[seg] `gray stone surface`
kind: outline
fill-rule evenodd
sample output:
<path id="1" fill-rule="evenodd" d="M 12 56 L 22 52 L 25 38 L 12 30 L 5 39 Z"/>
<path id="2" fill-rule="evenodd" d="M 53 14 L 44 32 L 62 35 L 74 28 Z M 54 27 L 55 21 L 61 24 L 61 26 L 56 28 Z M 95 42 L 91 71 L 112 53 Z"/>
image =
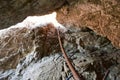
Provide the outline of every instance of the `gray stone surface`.
<path id="1" fill-rule="evenodd" d="M 20 37 L 21 41 L 23 38 L 23 43 L 27 45 L 22 48 L 23 51 L 21 57 L 14 56 L 18 58 L 8 58 L 8 61 L 5 57 L 5 62 L 1 62 L 6 64 L 4 65 L 0 65 L 3 70 L 0 70 L 0 79 L 5 80 L 65 80 L 71 76 L 71 72 L 68 67 L 63 57 L 59 47 L 56 32 L 54 34 L 54 29 L 52 25 L 50 25 L 50 24 L 43 28 L 34 28 L 34 30 L 26 30 L 26 28 L 20 29 L 21 33 L 22 34 L 18 34 L 22 37 Z M 73 65 L 78 72 L 78 73 L 83 75 L 83 77 L 87 80 L 101 80 L 105 74 L 107 70 L 111 70 L 107 77 L 108 80 L 116 80 L 114 79 L 119 80 L 119 75 L 120 69 L 119 71 L 120 57 L 120 50 L 113 47 L 109 40 L 96 34 L 96 33 L 91 30 L 87 28 L 68 27 L 67 26 L 68 30 L 67 32 L 63 34 L 61 32 L 61 36 L 65 36 L 62 39 L 64 48 L 66 52 L 71 59 L 71 61 Z M 43 44 L 45 40 L 45 35 L 44 31 L 46 30 L 49 29 L 48 34 L 51 34 L 51 36 L 48 36 L 47 43 Z M 16 41 L 11 47 L 7 46 L 3 49 L 5 49 L 9 51 L 13 46 L 14 49 L 14 45 L 20 43 Z M 28 45 L 27 41 L 25 40 L 30 39 L 31 39 L 31 45 Z M 13 33 L 15 34 L 19 29 L 15 28 L 12 34 L 11 35 L 11 37 Z M 13 67 L 9 66 L 9 65 L 15 63 L 17 64 L 12 66 L 15 66 Z M 16 52 L 20 47 L 15 47 Z M 69 80 L 74 80 L 72 75 L 71 79 Z M 14 38 L 13 40 L 11 43 L 14 43 Z M 1 55 L 1 57 L 4 57 L 5 55 Z M 45 48 L 43 48 L 43 45 L 45 45 Z M 6 37 L 4 40 L 4 44 L 5 42 L 5 41 Z M 8 57 L 7 52 L 6 54 Z M 11 54 L 8 55 L 12 55 L 12 52 Z M 53 31 L 53 33 L 50 32 Z M 16 36 L 13 37 L 16 38 Z M 9 45 L 11 45 L 10 42 Z M 6 67 L 6 68 L 3 67 L 7 66 Z"/>

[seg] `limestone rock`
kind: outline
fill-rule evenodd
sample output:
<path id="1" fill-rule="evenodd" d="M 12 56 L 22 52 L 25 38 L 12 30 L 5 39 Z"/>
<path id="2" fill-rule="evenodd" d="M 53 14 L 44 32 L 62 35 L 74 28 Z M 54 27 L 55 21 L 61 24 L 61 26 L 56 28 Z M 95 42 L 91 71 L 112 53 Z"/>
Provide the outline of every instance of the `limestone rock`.
<path id="1" fill-rule="evenodd" d="M 16 34 L 16 30 L 17 31 L 23 30 L 24 31 L 20 34 L 23 36 L 20 36 L 21 40 L 23 39 L 24 36 L 24 44 L 22 48 L 22 44 L 21 46 L 15 47 L 15 50 L 13 46 L 15 46 L 21 42 L 22 41 L 18 42 L 17 40 L 15 44 L 14 42 L 15 41 L 11 41 L 11 44 L 14 43 L 13 45 L 11 47 L 1 48 L 4 49 L 8 49 L 8 51 L 13 47 L 13 51 L 21 51 L 20 52 L 22 53 L 15 53 L 18 54 L 16 55 L 15 56 L 14 53 L 10 52 L 9 55 L 4 55 L 5 56 L 1 55 L 3 57 L 6 62 L 2 62 L 6 65 L 3 68 L 3 63 L 0 67 L 3 70 L 0 70 L 0 79 L 5 80 L 54 80 L 65 80 L 69 78 L 71 79 L 69 80 L 74 80 L 72 75 L 64 59 L 60 50 L 56 34 L 55 29 L 52 24 L 49 24 L 43 27 L 37 27 L 32 29 L 32 30 L 27 28 L 12 28 L 12 32 L 14 32 L 10 34 Z M 73 62 L 73 65 L 78 72 L 83 75 L 83 77 L 87 80 L 97 80 L 95 79 L 101 80 L 108 69 L 112 71 L 113 69 L 113 73 L 108 75 L 110 75 L 110 79 L 112 79 L 117 76 L 119 79 L 119 75 L 114 70 L 118 70 L 119 73 L 119 66 L 116 66 L 115 69 L 110 67 L 120 64 L 119 60 L 120 50 L 115 48 L 111 45 L 110 41 L 105 38 L 95 34 L 92 30 L 85 28 L 86 29 L 82 28 L 69 27 L 68 30 L 70 30 L 60 37 L 64 36 L 63 42 L 64 48 L 66 52 L 71 59 L 71 62 Z M 13 56 L 9 56 L 13 54 L 15 58 L 11 58 Z M 15 35 L 11 35 L 15 38 L 16 38 Z M 18 55 L 22 55 L 19 57 L 16 56 Z M 28 45 L 31 41 L 31 46 L 30 44 Z M 113 74 L 116 74 L 115 77 Z M 8 56 L 9 58 L 5 58 Z M 4 35 L 8 36 L 7 34 Z M 21 48 L 20 50 L 17 49 Z M 7 45 L 9 44 L 10 46 L 9 42 Z M 8 53 L 7 52 L 3 54 Z M 8 61 L 10 62 L 6 63 Z M 12 66 L 9 65 L 12 64 Z M 109 78 L 109 76 L 106 77 Z"/>
<path id="2" fill-rule="evenodd" d="M 0 69 L 4 69 L 4 70 L 8 69 L 15 68 L 18 63 L 19 62 L 21 58 L 25 57 L 25 56 L 33 51 L 35 51 L 37 53 L 36 57 L 41 58 L 48 55 L 50 54 L 48 53 L 55 52 L 59 51 L 59 47 L 57 37 L 56 29 L 59 27 L 59 30 L 62 32 L 64 32 L 65 27 L 64 27 L 56 21 L 56 15 L 54 16 L 55 13 L 54 13 L 52 14 L 51 14 L 43 16 L 35 16 L 26 18 L 23 22 L 17 24 L 6 29 L 0 30 Z"/>
<path id="3" fill-rule="evenodd" d="M 27 17 L 23 22 L 17 24 L 10 27 L 6 29 L 0 30 L 0 80 L 65 80 L 70 78 L 70 80 L 74 80 L 74 79 L 61 53 L 57 37 L 56 29 L 60 29 L 60 35 L 62 39 L 62 43 L 67 54 L 71 60 L 73 65 L 80 75 L 81 74 L 87 80 L 102 80 L 107 70 L 111 70 L 110 71 L 106 78 L 109 79 L 114 79 L 119 80 L 120 72 L 119 68 L 120 62 L 120 49 L 115 48 L 112 44 L 113 44 L 117 47 L 120 47 L 119 37 L 120 25 L 119 23 L 120 19 L 119 15 L 120 1 L 118 0 L 61 0 L 57 0 L 53 1 L 49 0 L 40 0 L 36 1 L 32 0 L 13 0 L 9 1 L 0 1 L 0 13 L 1 20 L 0 25 L 4 27 L 18 22 L 24 18 Z M 39 15 L 50 12 L 55 9 L 58 14 L 56 19 L 56 13 L 50 14 L 43 16 L 28 16 L 31 15 Z M 66 33 L 66 27 L 68 31 Z M 101 37 L 100 35 L 105 36 Z"/>

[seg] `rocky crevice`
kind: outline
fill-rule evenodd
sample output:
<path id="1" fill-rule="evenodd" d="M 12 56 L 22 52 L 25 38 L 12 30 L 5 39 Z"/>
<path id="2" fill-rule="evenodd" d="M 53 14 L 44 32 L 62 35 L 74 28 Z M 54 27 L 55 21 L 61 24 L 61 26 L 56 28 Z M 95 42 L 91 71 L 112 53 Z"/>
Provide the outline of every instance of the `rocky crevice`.
<path id="1" fill-rule="evenodd" d="M 21 21 L 28 16 L 35 15 L 40 15 L 50 13 L 51 11 L 55 11 L 58 13 L 58 17 L 57 18 L 59 22 L 65 25 L 70 26 L 84 27 L 88 27 L 96 32 L 96 33 L 106 37 L 110 40 L 115 47 L 119 48 L 120 46 L 120 41 L 119 43 L 120 35 L 119 37 L 120 27 L 120 15 L 119 17 L 120 11 L 120 1 L 118 0 L 110 0 L 112 1 L 106 0 L 96 0 L 98 1 L 92 0 L 59 0 L 53 1 L 55 0 L 40 0 L 36 1 L 32 0 L 18 0 L 16 1 L 13 0 L 9 1 L 0 1 L 1 4 L 0 9 L 0 20 L 1 20 L 0 24 L 0 28 L 2 29 L 17 23 Z"/>
<path id="2" fill-rule="evenodd" d="M 16 56 L 20 54 L 18 54 L 14 56 L 15 58 L 12 57 L 7 60 L 0 65 L 2 69 L 1 68 L 0 75 L 0 79 L 11 80 L 17 80 L 15 79 L 22 80 L 30 79 L 33 80 L 64 80 L 70 76 L 71 76 L 71 73 L 61 53 L 57 37 L 56 30 L 51 23 L 43 27 L 34 28 L 33 30 L 25 28 L 21 29 L 11 29 L 13 33 L 15 33 L 19 31 L 21 36 L 19 37 L 24 44 L 26 44 L 26 48 L 21 46 L 17 47 L 11 46 L 10 48 L 8 47 L 3 48 L 6 49 L 11 49 L 12 47 L 16 49 L 16 53 L 20 47 L 22 49 L 18 51 L 20 52 L 21 51 L 22 56 L 18 57 Z M 63 45 L 66 52 L 71 59 L 75 68 L 79 73 L 83 75 L 83 77 L 87 80 L 101 80 L 105 74 L 107 70 L 110 70 L 109 75 L 108 73 L 107 79 L 111 79 L 116 78 L 116 80 L 119 80 L 119 66 L 120 62 L 119 57 L 120 50 L 112 46 L 111 42 L 107 39 L 98 35 L 97 35 L 91 30 L 87 28 L 68 27 L 68 31 L 63 35 L 63 33 L 61 33 L 61 37 L 63 37 Z M 6 55 L 2 56 L 3 57 L 13 55 L 12 53 L 8 55 L 6 50 Z M 74 80 L 72 76 L 69 80 Z M 24 39 L 30 39 L 29 42 Z M 16 42 L 17 45 L 21 42 Z M 16 41 L 11 41 L 11 43 L 12 43 Z M 15 36 L 12 37 L 16 38 Z M 11 45 L 10 42 L 9 45 Z M 9 65 L 13 64 L 12 65 L 12 66 Z"/>
<path id="3" fill-rule="evenodd" d="M 54 12 L 51 17 L 49 16 L 45 16 L 41 19 L 39 16 L 29 17 L 23 22 L 11 27 L 0 31 L 0 80 L 64 80 L 70 78 L 70 80 L 74 80 L 70 71 L 61 53 L 57 37 L 56 29 L 59 29 L 59 26 L 62 27 L 60 35 L 61 35 L 62 41 L 63 46 L 73 65 L 78 72 L 78 73 L 83 75 L 86 80 L 102 80 L 107 71 L 109 71 L 108 75 L 106 76 L 106 80 L 120 80 L 120 74 L 119 76 L 120 70 L 120 44 L 119 40 L 120 38 L 119 34 L 120 30 L 120 23 L 119 25 L 120 18 L 119 13 L 120 5 L 119 7 L 120 1 L 118 0 L 88 0 L 60 0 L 58 3 L 58 0 L 54 1 L 44 0 L 39 1 L 29 0 L 18 0 L 16 1 L 12 0 L 7 2 L 5 1 L 0 1 L 2 5 L 0 5 L 0 13 L 1 20 L 0 24 L 1 28 L 14 24 L 22 20 L 26 17 L 30 15 L 39 15 L 48 13 L 55 10 L 57 13 L 57 19 L 61 24 L 57 23 L 56 19 L 56 15 Z M 67 29 L 67 31 L 65 30 L 64 25 Z M 46 21 L 43 24 L 42 21 Z M 60 25 L 63 24 L 64 26 Z"/>

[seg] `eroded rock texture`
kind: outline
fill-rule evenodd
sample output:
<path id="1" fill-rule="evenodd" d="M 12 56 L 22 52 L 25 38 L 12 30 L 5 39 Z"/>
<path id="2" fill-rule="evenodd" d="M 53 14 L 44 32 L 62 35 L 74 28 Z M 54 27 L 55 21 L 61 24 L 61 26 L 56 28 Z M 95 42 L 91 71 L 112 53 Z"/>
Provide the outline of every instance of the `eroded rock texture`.
<path id="1" fill-rule="evenodd" d="M 20 60 L 20 59 L 24 57 L 33 51 L 37 54 L 36 57 L 41 58 L 45 56 L 51 55 L 48 53 L 57 52 L 59 51 L 59 47 L 57 38 L 56 29 L 51 25 L 53 24 L 47 24 L 49 25 L 42 27 L 44 28 L 38 28 L 31 30 L 32 29 L 22 28 L 13 28 L 9 30 L 8 29 L 8 33 L 11 33 L 9 34 L 2 35 L 5 37 L 0 38 L 1 43 L 0 48 L 0 69 L 8 69 L 15 68 L 18 63 Z M 55 49 L 56 48 L 58 49 Z"/>
<path id="2" fill-rule="evenodd" d="M 95 31 L 97 33 L 108 38 L 108 39 L 112 41 L 112 42 L 116 47 L 120 48 L 120 1 L 118 0 L 79 0 L 76 4 L 65 6 L 58 11 L 58 19 L 61 23 L 69 26 L 73 26 L 75 25 L 79 27 L 88 27 Z"/>
<path id="3" fill-rule="evenodd" d="M 5 34 L 7 36 L 11 36 L 9 37 L 4 37 L 6 38 L 1 37 L 1 41 L 3 39 L 1 46 L 4 44 L 6 45 L 2 48 L 0 50 L 2 50 L 0 55 L 1 55 L 0 60 L 5 60 L 0 62 L 0 79 L 3 80 L 54 80 L 66 80 L 68 77 L 70 80 L 74 80 L 73 77 L 70 78 L 71 72 L 68 67 L 61 53 L 56 33 L 56 28 L 53 27 L 53 25 L 49 24 L 48 25 L 31 29 L 25 28 L 13 28 L 6 32 L 4 33 L 9 33 L 9 35 Z M 115 78 L 118 80 L 120 79 L 119 75 L 120 69 L 119 71 L 120 65 L 119 67 L 120 61 L 120 50 L 113 47 L 109 40 L 105 38 L 95 34 L 93 31 L 87 28 L 81 28 L 69 27 L 67 32 L 65 33 L 61 33 L 61 38 L 63 37 L 62 42 L 63 40 L 63 45 L 66 52 L 73 63 L 73 65 L 80 75 L 81 73 L 85 79 L 86 80 L 102 80 L 105 73 L 109 70 L 110 72 L 106 78 L 109 80 L 113 80 Z M 9 38 L 6 42 L 5 38 L 6 39 Z M 3 56 L 2 52 L 5 52 Z M 11 33 L 8 32 L 11 31 Z M 17 34 L 16 36 L 14 35 Z"/>
<path id="4" fill-rule="evenodd" d="M 83 26 L 88 27 L 95 31 L 97 33 L 108 38 L 108 39 L 112 41 L 112 42 L 116 47 L 120 48 L 120 27 L 120 1 L 118 0 L 81 0 L 44 0 L 16 0 L 11 0 L 9 1 L 4 0 L 0 1 L 0 28 L 4 28 L 12 25 L 21 21 L 28 16 L 33 15 L 39 15 L 48 13 L 52 11 L 57 10 L 58 15 L 58 19 L 62 24 L 71 26 L 75 25 L 79 27 Z"/>
<path id="5" fill-rule="evenodd" d="M 120 48 L 120 1 L 118 0 L 36 0 L 38 1 L 32 0 L 13 0 L 9 1 L 3 0 L 5 1 L 0 1 L 0 28 L 4 28 L 21 21 L 26 17 L 30 15 L 39 15 L 48 13 L 55 10 L 58 13 L 56 21 L 56 15 L 54 12 L 52 16 L 47 16 L 41 17 L 37 16 L 25 18 L 27 19 L 23 21 L 23 24 L 20 23 L 16 25 L 6 29 L 0 31 L 0 80 L 65 80 L 70 78 L 70 80 L 74 80 L 68 67 L 61 53 L 57 37 L 56 29 L 60 27 L 63 29 L 60 29 L 61 33 L 62 43 L 66 52 L 71 59 L 72 64 L 78 72 L 78 73 L 83 75 L 86 80 L 102 80 L 107 71 L 109 71 L 108 75 L 107 75 L 105 80 L 120 80 L 120 49 L 116 49 L 115 47 Z M 64 25 L 63 26 L 57 22 L 57 20 Z M 67 27 L 68 31 L 65 33 Z M 101 35 L 105 37 L 101 37 Z"/>

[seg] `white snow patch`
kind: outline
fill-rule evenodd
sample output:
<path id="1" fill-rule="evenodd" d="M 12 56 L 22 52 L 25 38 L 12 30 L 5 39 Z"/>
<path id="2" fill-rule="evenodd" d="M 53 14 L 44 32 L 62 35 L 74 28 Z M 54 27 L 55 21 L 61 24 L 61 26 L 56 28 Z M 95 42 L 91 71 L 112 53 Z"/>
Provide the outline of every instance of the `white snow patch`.
<path id="1" fill-rule="evenodd" d="M 0 30 L 0 36 L 4 35 L 12 28 L 24 28 L 25 27 L 31 29 L 38 27 L 42 27 L 50 23 L 54 25 L 56 29 L 57 28 L 58 30 L 58 28 L 63 32 L 67 31 L 65 27 L 59 23 L 58 22 L 56 19 L 56 17 L 57 13 L 55 12 L 53 12 L 53 13 L 41 16 L 29 16 L 24 20 L 23 21 L 23 22 L 17 24 L 10 27 L 6 29 Z"/>

